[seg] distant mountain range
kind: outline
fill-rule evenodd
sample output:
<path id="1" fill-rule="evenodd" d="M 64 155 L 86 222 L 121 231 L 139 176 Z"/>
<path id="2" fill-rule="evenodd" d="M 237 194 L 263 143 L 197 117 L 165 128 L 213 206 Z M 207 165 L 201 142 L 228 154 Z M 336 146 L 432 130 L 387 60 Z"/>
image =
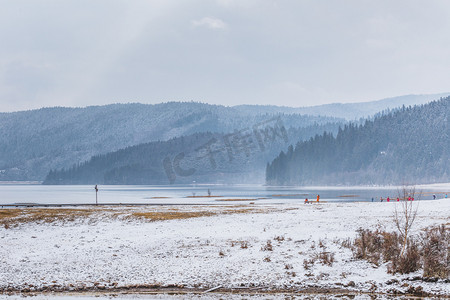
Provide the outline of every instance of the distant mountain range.
<path id="1" fill-rule="evenodd" d="M 372 115 L 380 111 L 398 106 L 439 98 L 443 94 L 420 96 L 406 96 L 359 104 L 332 104 L 313 107 L 295 108 L 271 106 L 245 105 L 230 107 L 192 102 L 172 102 L 153 105 L 131 103 L 79 108 L 69 108 L 57 107 L 9 113 L 0 113 L 0 180 L 6 181 L 19 180 L 43 180 L 50 170 L 68 169 L 88 161 L 94 156 L 104 155 L 127 147 L 155 142 L 165 142 L 175 138 L 189 137 L 196 134 L 209 132 L 221 136 L 241 131 L 251 130 L 274 119 L 279 120 L 290 134 L 289 139 L 290 143 L 306 139 L 324 131 L 335 132 L 348 119 L 355 119 L 365 114 Z M 259 172 L 262 167 L 288 145 L 284 140 L 279 140 L 277 145 L 263 155 L 255 156 L 258 166 L 255 170 Z M 340 111 L 337 106 L 345 107 Z"/>
<path id="2" fill-rule="evenodd" d="M 239 110 L 247 112 L 251 111 L 261 113 L 272 113 L 276 112 L 293 114 L 292 113 L 309 115 L 314 116 L 330 116 L 338 118 L 342 118 L 348 120 L 354 120 L 362 118 L 367 118 L 385 110 L 394 109 L 403 106 L 411 106 L 424 104 L 434 100 L 447 97 L 450 93 L 442 93 L 438 94 L 414 95 L 399 96 L 375 101 L 352 103 L 334 103 L 315 106 L 295 108 L 289 107 L 285 107 L 266 105 L 268 106 L 252 105 L 244 105 L 236 106 Z"/>
<path id="3" fill-rule="evenodd" d="M 373 120 L 366 121 L 364 125 L 348 124 L 335 135 L 329 134 L 324 134 L 296 144 L 295 148 L 291 145 L 287 151 L 283 152 L 267 166 L 266 175 L 266 183 L 273 185 L 320 185 L 341 184 L 345 185 L 364 184 L 388 184 L 450 182 L 450 96 L 425 105 L 405 108 L 377 117 Z"/>

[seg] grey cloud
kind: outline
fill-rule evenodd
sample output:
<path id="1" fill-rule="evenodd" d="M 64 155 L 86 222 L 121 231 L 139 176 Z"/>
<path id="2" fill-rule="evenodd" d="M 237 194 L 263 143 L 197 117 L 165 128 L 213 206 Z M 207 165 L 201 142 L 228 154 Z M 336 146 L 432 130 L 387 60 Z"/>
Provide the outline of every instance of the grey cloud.
<path id="1" fill-rule="evenodd" d="M 442 0 L 422 1 L 335 1 L 247 1 L 243 0 L 191 1 L 121 1 L 117 0 L 89 1 L 24 0 L 18 1 L 0 1 L 0 40 L 0 111 L 4 111 L 54 105 L 80 106 L 116 102 L 139 101 L 147 104 L 170 100 L 194 100 L 231 105 L 245 103 L 301 106 L 340 101 L 344 102 L 363 101 L 404 94 L 449 92 L 450 60 L 448 53 L 450 46 L 450 2 Z"/>

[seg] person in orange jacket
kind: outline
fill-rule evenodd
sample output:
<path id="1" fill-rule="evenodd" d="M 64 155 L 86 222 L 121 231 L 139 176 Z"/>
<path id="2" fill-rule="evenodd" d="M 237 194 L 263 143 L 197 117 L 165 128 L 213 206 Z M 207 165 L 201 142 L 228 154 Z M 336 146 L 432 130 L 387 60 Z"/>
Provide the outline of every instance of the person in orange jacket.
<path id="1" fill-rule="evenodd" d="M 321 195 L 317 195 L 317 202 L 319 202 L 320 196 Z"/>

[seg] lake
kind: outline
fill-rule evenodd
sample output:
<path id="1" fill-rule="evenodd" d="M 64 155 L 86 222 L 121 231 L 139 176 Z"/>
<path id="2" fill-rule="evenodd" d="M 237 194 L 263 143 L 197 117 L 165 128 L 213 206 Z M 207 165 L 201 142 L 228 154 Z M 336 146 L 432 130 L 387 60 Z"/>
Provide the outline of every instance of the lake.
<path id="1" fill-rule="evenodd" d="M 109 185 L 99 186 L 98 203 L 149 204 L 241 204 L 251 202 L 258 204 L 286 204 L 298 202 L 303 202 L 306 198 L 315 201 L 318 194 L 321 201 L 333 202 L 370 201 L 373 197 L 375 201 L 380 201 L 380 197 L 397 198 L 399 188 L 391 186 L 385 187 L 278 187 L 259 185 L 207 185 L 194 184 L 190 185 L 172 185 L 156 186 L 134 185 Z M 47 204 L 93 204 L 96 200 L 94 185 L 53 185 L 27 184 L 0 184 L 0 204 L 30 203 Z M 416 191 L 421 191 L 421 196 L 417 196 L 416 199 L 427 200 L 433 199 L 433 193 L 438 198 L 443 198 L 446 193 L 450 193 L 450 184 L 435 184 L 431 185 L 417 186 Z M 212 197 L 207 197 L 209 189 Z"/>

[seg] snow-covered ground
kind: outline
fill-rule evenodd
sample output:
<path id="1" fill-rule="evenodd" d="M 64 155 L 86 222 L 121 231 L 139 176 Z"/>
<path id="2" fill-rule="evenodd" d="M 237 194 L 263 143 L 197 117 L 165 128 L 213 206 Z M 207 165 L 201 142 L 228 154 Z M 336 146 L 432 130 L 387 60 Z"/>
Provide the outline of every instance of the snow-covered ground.
<path id="1" fill-rule="evenodd" d="M 210 288 L 220 285 L 226 288 L 261 287 L 265 290 L 282 289 L 298 290 L 310 288 L 339 288 L 358 291 L 384 293 L 394 289 L 403 291 L 412 286 L 422 286 L 425 292 L 450 296 L 450 285 L 442 280 L 435 282 L 411 281 L 405 279 L 423 275 L 421 271 L 406 275 L 388 275 L 386 264 L 377 267 L 365 261 L 353 260 L 351 251 L 341 245 L 344 240 L 355 238 L 357 228 L 375 229 L 379 227 L 394 232 L 393 212 L 396 202 L 355 202 L 351 203 L 336 203 L 234 206 L 230 208 L 205 206 L 193 207 L 184 206 L 176 208 L 187 211 L 214 211 L 227 210 L 229 213 L 195 218 L 158 221 L 112 218 L 100 212 L 69 222 L 37 223 L 27 223 L 0 229 L 0 290 L 32 290 L 44 287 L 72 289 L 89 287 L 110 288 L 137 285 L 183 286 L 187 288 Z M 418 201 L 418 215 L 413 228 L 414 234 L 431 225 L 450 224 L 450 199 L 441 199 L 434 201 Z M 308 260 L 322 252 L 333 252 L 335 260 L 331 266 L 321 264 L 318 260 L 305 269 L 304 260 Z M 164 206 L 155 208 L 140 207 L 135 209 L 142 211 L 172 209 Z M 253 211 L 233 214 L 229 210 L 249 208 Z M 273 248 L 268 247 L 268 240 Z"/>

